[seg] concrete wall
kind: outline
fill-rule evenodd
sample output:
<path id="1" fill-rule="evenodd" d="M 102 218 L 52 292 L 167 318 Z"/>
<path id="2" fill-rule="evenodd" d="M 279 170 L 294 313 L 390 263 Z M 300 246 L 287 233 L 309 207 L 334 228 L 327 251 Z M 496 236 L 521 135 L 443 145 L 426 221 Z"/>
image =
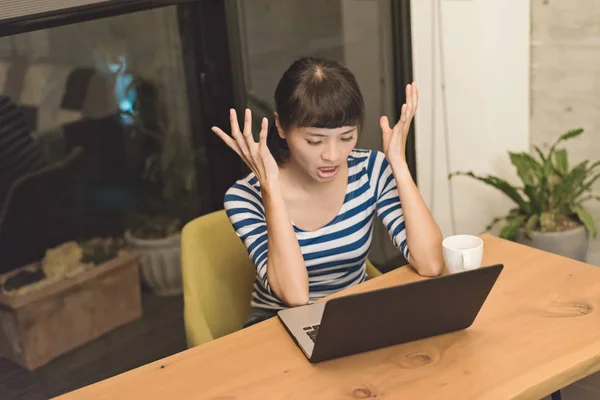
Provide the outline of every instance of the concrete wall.
<path id="1" fill-rule="evenodd" d="M 540 146 L 553 142 L 564 131 L 578 127 L 582 127 L 586 130 L 582 136 L 566 144 L 569 154 L 569 161 L 571 165 L 587 159 L 594 160 L 600 159 L 600 111 L 598 96 L 600 92 L 600 3 L 596 1 L 582 0 L 554 1 L 540 0 L 531 0 L 532 10 L 531 69 L 531 143 Z M 588 262 L 600 266 L 600 237 L 591 243 Z M 594 200 L 586 205 L 600 226 L 600 202 Z M 600 182 L 596 181 L 595 192 L 600 194 Z"/>

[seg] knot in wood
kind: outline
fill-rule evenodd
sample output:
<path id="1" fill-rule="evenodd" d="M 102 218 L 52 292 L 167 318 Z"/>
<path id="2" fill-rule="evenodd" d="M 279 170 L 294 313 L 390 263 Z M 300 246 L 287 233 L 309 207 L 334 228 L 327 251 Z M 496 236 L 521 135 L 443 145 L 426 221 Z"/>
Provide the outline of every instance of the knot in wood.
<path id="1" fill-rule="evenodd" d="M 428 364 L 432 363 L 433 359 L 429 354 L 420 352 L 419 353 L 415 353 L 409 354 L 405 357 L 406 362 L 411 365 L 415 366 L 419 366 Z"/>
<path id="2" fill-rule="evenodd" d="M 589 304 L 581 302 L 553 302 L 544 309 L 544 315 L 550 318 L 579 317 L 584 316 L 589 314 L 593 311 L 593 307 Z"/>
<path id="3" fill-rule="evenodd" d="M 375 398 L 376 396 L 367 388 L 358 388 L 354 390 L 353 389 L 352 395 L 354 398 L 361 399 Z"/>
<path id="4" fill-rule="evenodd" d="M 433 365 L 441 360 L 441 355 L 440 350 L 434 347 L 423 349 L 398 356 L 400 357 L 396 363 L 400 368 L 410 369 L 425 368 L 429 366 Z"/>

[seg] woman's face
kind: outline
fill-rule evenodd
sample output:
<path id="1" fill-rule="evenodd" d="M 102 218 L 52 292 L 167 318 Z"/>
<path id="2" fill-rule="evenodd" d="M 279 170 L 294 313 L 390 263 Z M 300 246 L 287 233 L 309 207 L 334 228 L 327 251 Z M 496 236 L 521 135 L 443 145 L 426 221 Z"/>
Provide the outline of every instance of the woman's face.
<path id="1" fill-rule="evenodd" d="M 319 182 L 326 182 L 332 180 L 338 175 L 341 168 L 345 168 L 349 154 L 355 147 L 357 140 L 357 126 L 345 126 L 332 129 L 325 128 L 299 127 L 291 128 L 284 132 L 279 128 L 280 136 L 286 139 L 290 152 L 290 162 L 293 162 L 311 178 Z"/>

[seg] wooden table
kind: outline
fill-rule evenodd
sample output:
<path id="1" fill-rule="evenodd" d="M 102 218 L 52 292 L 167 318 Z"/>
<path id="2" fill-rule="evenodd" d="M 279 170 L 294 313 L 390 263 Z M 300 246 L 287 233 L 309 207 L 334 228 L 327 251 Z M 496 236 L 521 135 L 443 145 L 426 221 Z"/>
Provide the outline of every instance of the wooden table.
<path id="1" fill-rule="evenodd" d="M 539 399 L 600 369 L 600 272 L 599 268 L 483 234 L 484 243 L 484 264 L 504 263 L 505 267 L 475 322 L 469 329 L 313 365 L 309 363 L 276 318 L 65 395 L 64 400 L 91 399 L 328 399 Z M 400 268 L 349 290 L 343 293 L 362 291 L 422 279 L 411 268 Z"/>

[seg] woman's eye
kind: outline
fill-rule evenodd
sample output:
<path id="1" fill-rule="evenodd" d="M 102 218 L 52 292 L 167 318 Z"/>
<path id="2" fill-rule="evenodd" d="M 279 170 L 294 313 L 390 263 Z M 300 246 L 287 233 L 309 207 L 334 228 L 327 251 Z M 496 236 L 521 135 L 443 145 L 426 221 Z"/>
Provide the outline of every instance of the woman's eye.
<path id="1" fill-rule="evenodd" d="M 307 140 L 307 142 L 309 145 L 316 146 L 322 143 L 322 141 L 313 141 Z"/>
<path id="2" fill-rule="evenodd" d="M 350 142 L 352 141 L 354 137 L 352 135 L 351 137 L 343 138 L 340 139 L 345 142 Z"/>

